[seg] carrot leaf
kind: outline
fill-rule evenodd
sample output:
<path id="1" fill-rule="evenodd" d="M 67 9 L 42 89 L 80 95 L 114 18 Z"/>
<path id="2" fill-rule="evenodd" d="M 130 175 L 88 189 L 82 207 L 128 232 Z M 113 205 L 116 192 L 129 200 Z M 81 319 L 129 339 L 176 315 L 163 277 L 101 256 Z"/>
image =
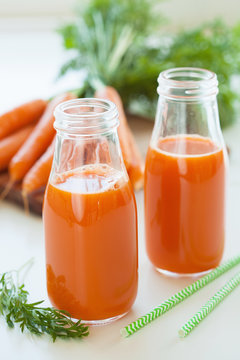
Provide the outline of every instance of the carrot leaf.
<path id="1" fill-rule="evenodd" d="M 3 273 L 0 277 L 0 313 L 5 319 L 10 328 L 14 328 L 15 324 L 18 324 L 23 333 L 26 329 L 32 333 L 39 336 L 47 333 L 52 339 L 54 343 L 57 338 L 81 338 L 85 337 L 89 334 L 87 326 L 81 323 L 81 320 L 74 322 L 66 311 L 56 309 L 52 307 L 40 307 L 44 300 L 33 303 L 29 303 L 28 300 L 29 293 L 25 288 L 25 284 L 18 284 L 18 280 L 20 271 L 12 271 Z"/>

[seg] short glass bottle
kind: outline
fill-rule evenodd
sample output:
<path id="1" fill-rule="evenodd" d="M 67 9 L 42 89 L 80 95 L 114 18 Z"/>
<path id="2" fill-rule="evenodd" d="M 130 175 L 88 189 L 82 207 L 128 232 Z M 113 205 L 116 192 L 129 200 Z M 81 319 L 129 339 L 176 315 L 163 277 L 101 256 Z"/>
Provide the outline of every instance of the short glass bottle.
<path id="1" fill-rule="evenodd" d="M 146 159 L 145 180 L 145 213 L 146 245 L 148 256 L 157 270 L 168 275 L 199 275 L 217 266 L 222 258 L 224 248 L 225 228 L 225 194 L 226 150 L 220 126 L 216 96 L 218 92 L 218 84 L 216 75 L 210 71 L 196 68 L 176 68 L 162 72 L 158 79 L 158 87 L 159 99 L 155 123 Z"/>
<path id="2" fill-rule="evenodd" d="M 73 318 L 80 319 L 89 324 L 97 324 L 106 323 L 119 318 L 129 311 L 136 297 L 138 282 L 137 223 L 136 201 L 124 164 L 117 134 L 118 114 L 116 106 L 111 101 L 96 99 L 78 99 L 65 102 L 57 106 L 55 113 L 56 144 L 52 169 L 45 195 L 43 213 L 45 236 L 47 276 L 47 288 L 50 301 L 56 308 L 68 311 Z"/>

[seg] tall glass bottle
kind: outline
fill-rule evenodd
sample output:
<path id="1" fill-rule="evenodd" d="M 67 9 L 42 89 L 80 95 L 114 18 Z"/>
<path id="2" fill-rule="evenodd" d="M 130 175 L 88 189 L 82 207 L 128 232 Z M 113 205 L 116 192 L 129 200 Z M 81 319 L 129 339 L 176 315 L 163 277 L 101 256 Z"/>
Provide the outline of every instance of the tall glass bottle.
<path id="1" fill-rule="evenodd" d="M 116 106 L 111 101 L 95 99 L 77 99 L 60 104 L 55 111 L 56 144 L 53 165 L 45 196 L 43 214 L 45 233 L 47 277 L 47 286 L 49 298 L 55 307 L 66 310 L 75 318 L 83 320 L 88 323 L 105 323 L 123 316 L 131 307 L 137 294 L 138 272 L 137 241 L 137 218 L 135 198 L 123 161 L 117 133 L 118 117 Z"/>
<path id="2" fill-rule="evenodd" d="M 216 96 L 218 92 L 218 84 L 216 75 L 208 70 L 193 68 L 176 68 L 162 72 L 158 79 L 158 87 L 159 99 L 154 129 L 147 154 L 145 174 L 145 212 L 146 246 L 149 259 L 158 270 L 169 275 L 190 275 L 202 273 L 218 265 L 222 257 L 224 248 L 225 218 L 225 174 L 226 152 L 222 134 L 220 128 Z"/>

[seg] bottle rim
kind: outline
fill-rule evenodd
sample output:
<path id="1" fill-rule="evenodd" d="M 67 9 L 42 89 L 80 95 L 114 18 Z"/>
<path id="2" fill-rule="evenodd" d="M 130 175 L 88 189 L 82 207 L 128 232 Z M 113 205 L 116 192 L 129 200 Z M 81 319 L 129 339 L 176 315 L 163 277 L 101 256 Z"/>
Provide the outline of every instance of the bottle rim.
<path id="1" fill-rule="evenodd" d="M 81 135 L 89 135 L 93 134 L 106 132 L 111 130 L 119 125 L 118 115 L 118 111 L 116 105 L 112 101 L 104 99 L 94 98 L 79 98 L 63 102 L 56 107 L 54 113 L 55 119 L 54 126 L 56 130 L 62 131 L 74 134 L 75 133 Z"/>
<path id="2" fill-rule="evenodd" d="M 178 68 L 172 68 L 164 71 L 159 74 L 158 81 L 159 87 L 158 85 L 157 91 L 159 95 L 163 95 L 170 98 L 182 100 L 189 99 L 196 99 L 201 97 L 217 95 L 218 91 L 218 82 L 217 77 L 215 73 L 209 70 L 201 68 L 191 67 L 180 67 Z"/>

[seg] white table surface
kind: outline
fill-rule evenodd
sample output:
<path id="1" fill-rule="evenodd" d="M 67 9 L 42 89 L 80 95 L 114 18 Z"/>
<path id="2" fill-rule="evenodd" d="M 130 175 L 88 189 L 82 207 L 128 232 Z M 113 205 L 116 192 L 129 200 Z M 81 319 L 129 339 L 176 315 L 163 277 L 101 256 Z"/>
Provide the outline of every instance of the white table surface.
<path id="1" fill-rule="evenodd" d="M 138 208 L 139 230 L 139 289 L 136 301 L 130 313 L 122 319 L 110 325 L 90 328 L 90 336 L 80 341 L 66 341 L 58 340 L 53 344 L 49 338 L 44 336 L 40 338 L 20 333 L 19 329 L 9 330 L 2 318 L 0 321 L 0 356 L 1 360 L 24 359 L 84 359 L 158 359 L 204 359 L 239 359 L 240 309 L 240 287 L 235 290 L 208 318 L 185 339 L 179 339 L 177 333 L 180 326 L 216 291 L 238 270 L 235 269 L 217 280 L 153 323 L 127 339 L 121 338 L 119 332 L 121 328 L 191 282 L 191 279 L 172 279 L 161 276 L 152 267 L 145 254 L 143 214 L 143 192 L 136 194 Z M 26 100 L 40 96 L 49 96 L 63 89 L 74 87 L 79 81 L 78 77 L 73 75 L 58 83 L 54 83 L 57 70 L 66 57 L 61 48 L 57 35 L 46 32 L 27 33 L 13 31 L 8 33 L 0 32 L 0 112 Z M 30 301 L 46 299 L 43 228 L 41 218 L 33 215 L 28 216 L 18 207 L 3 201 L 0 205 L 0 273 L 20 266 L 33 256 L 36 262 L 25 280 L 26 286 L 30 293 Z M 240 220 L 239 215 L 240 193 L 240 123 L 224 132 L 227 143 L 231 148 L 230 173 L 228 191 L 227 236 L 224 259 L 240 252 Z M 140 140 L 145 144 L 150 140 L 142 132 Z"/>

